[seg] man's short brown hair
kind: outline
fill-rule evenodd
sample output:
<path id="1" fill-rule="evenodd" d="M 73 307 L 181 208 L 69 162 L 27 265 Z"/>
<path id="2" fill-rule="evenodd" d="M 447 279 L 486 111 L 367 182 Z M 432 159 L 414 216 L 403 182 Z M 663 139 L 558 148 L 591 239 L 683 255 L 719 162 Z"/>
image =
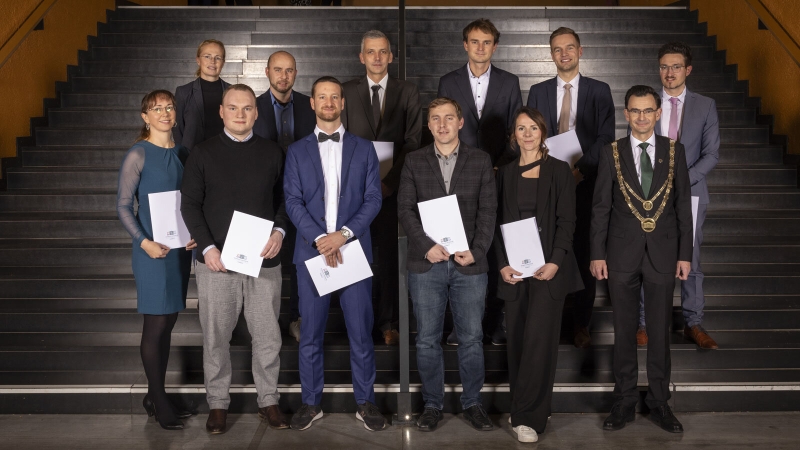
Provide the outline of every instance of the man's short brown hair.
<path id="1" fill-rule="evenodd" d="M 484 18 L 480 18 L 470 23 L 464 28 L 462 33 L 464 42 L 468 42 L 468 36 L 470 32 L 474 30 L 478 30 L 483 32 L 487 34 L 491 34 L 494 40 L 494 44 L 499 44 L 500 33 L 494 25 L 489 19 Z"/>
<path id="2" fill-rule="evenodd" d="M 462 111 L 458 103 L 454 100 L 450 98 L 446 97 L 438 97 L 431 102 L 428 107 L 429 113 L 432 109 L 449 104 L 453 105 L 456 111 L 457 117 L 460 121 L 462 118 Z"/>
<path id="3" fill-rule="evenodd" d="M 222 96 L 222 100 L 224 105 L 224 100 L 227 94 L 231 91 L 235 91 L 248 92 L 252 95 L 255 100 L 256 96 L 252 88 L 245 84 L 232 84 L 225 89 Z"/>
<path id="4" fill-rule="evenodd" d="M 568 34 L 572 35 L 575 39 L 580 48 L 580 39 L 577 33 L 573 29 L 566 27 L 560 27 L 554 31 L 550 36 L 549 41 L 550 46 L 552 47 L 552 42 L 555 37 L 562 35 Z"/>

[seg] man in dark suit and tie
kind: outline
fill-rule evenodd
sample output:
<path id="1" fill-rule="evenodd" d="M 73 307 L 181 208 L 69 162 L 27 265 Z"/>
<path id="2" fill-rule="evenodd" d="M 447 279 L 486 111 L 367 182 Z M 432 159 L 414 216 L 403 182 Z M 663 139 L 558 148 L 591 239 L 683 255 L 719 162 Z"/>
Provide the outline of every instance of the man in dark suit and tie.
<path id="1" fill-rule="evenodd" d="M 316 124 L 316 117 L 310 105 L 309 97 L 292 89 L 297 75 L 295 58 L 289 53 L 284 51 L 278 51 L 270 55 L 265 71 L 271 87 L 257 98 L 258 117 L 253 130 L 256 135 L 277 143 L 285 153 L 290 144 L 312 133 Z M 297 281 L 296 269 L 292 261 L 296 229 L 290 225 L 286 231 L 285 250 L 282 254 L 282 266 L 290 269 L 290 317 L 289 332 L 299 343 L 300 337 L 300 319 L 298 306 Z"/>
<path id="2" fill-rule="evenodd" d="M 340 247 L 356 238 L 362 243 L 371 243 L 369 226 L 381 208 L 381 198 L 378 157 L 372 143 L 345 131 L 341 121 L 341 112 L 344 107 L 341 84 L 334 77 L 321 77 L 312 86 L 312 107 L 318 119 L 314 133 L 290 145 L 286 157 L 284 184 L 287 213 L 298 230 L 293 261 L 297 265 L 300 313 L 303 319 L 299 349 L 299 369 L 302 391 L 302 406 L 293 416 L 291 424 L 292 429 L 305 430 L 323 416 L 321 401 L 324 383 L 323 341 L 327 323 L 331 294 L 319 296 L 304 261 L 324 254 L 329 266 L 334 267 L 343 262 Z M 352 381 L 355 399 L 358 406 L 357 417 L 368 430 L 377 431 L 386 427 L 385 419 L 375 405 L 374 383 L 376 374 L 375 357 L 371 332 L 374 321 L 371 302 L 371 277 L 339 290 L 340 303 L 349 338 Z M 372 261 L 372 246 L 361 244 L 367 260 Z"/>
<path id="3" fill-rule="evenodd" d="M 676 42 L 665 44 L 659 51 L 659 68 L 662 85 L 661 93 L 663 113 L 655 128 L 656 134 L 666 136 L 683 144 L 685 149 L 693 198 L 698 196 L 698 203 L 691 271 L 687 280 L 681 283 L 681 303 L 685 323 L 684 336 L 704 349 L 715 349 L 719 346 L 708 334 L 702 326 L 704 305 L 703 282 L 704 277 L 700 265 L 700 249 L 703 239 L 703 225 L 709 202 L 709 197 L 706 176 L 717 164 L 719 157 L 719 124 L 715 100 L 690 91 L 686 86 L 686 79 L 692 70 L 692 59 L 691 48 L 685 43 Z M 644 298 L 640 307 L 640 318 L 637 342 L 641 345 L 646 345 L 648 339 L 645 324 Z"/>
<path id="4" fill-rule="evenodd" d="M 610 298 L 613 308 L 614 336 L 613 370 L 615 380 L 614 405 L 604 424 L 605 430 L 619 430 L 634 419 L 639 396 L 637 389 L 638 373 L 636 332 L 639 300 L 644 290 L 648 332 L 647 363 L 648 392 L 645 401 L 650 410 L 650 418 L 666 431 L 680 434 L 684 430 L 667 403 L 670 397 L 670 336 L 672 312 L 672 300 L 675 278 L 686 280 L 691 269 L 692 239 L 691 187 L 683 145 L 663 136 L 655 135 L 654 129 L 661 114 L 661 97 L 650 86 L 634 86 L 626 93 L 624 114 L 631 127 L 631 135 L 604 147 L 600 154 L 593 204 L 591 227 L 591 272 L 598 280 L 607 279 Z"/>
<path id="5" fill-rule="evenodd" d="M 419 148 L 422 127 L 420 98 L 418 88 L 412 83 L 389 76 L 388 69 L 393 57 L 388 37 L 382 31 L 372 30 L 364 34 L 361 45 L 360 62 L 366 66 L 366 76 L 344 83 L 344 95 L 348 100 L 341 118 L 348 132 L 371 141 L 392 142 L 394 151 L 392 167 L 382 180 L 383 205 L 371 228 L 380 257 L 378 262 L 379 294 L 376 307 L 376 326 L 380 331 L 387 345 L 397 345 L 399 340 L 398 321 L 398 272 L 397 235 L 398 227 L 396 194 L 406 153 Z"/>
<path id="6" fill-rule="evenodd" d="M 574 346 L 581 348 L 589 347 L 591 340 L 588 328 L 591 318 L 595 297 L 596 281 L 589 271 L 589 225 L 591 218 L 593 192 L 599 158 L 603 146 L 614 140 L 615 132 L 615 111 L 610 89 L 606 83 L 579 74 L 579 62 L 582 52 L 579 36 L 571 29 L 561 26 L 550 35 L 551 55 L 558 73 L 555 78 L 531 86 L 526 106 L 539 110 L 548 122 L 548 130 L 554 130 L 553 135 L 575 131 L 584 155 L 576 162 L 573 172 L 579 181 L 576 190 L 576 208 L 577 220 L 573 244 L 581 276 L 585 289 L 576 293 L 573 305 Z"/>
<path id="7" fill-rule="evenodd" d="M 485 373 L 481 323 L 484 312 L 489 266 L 487 254 L 493 238 L 496 215 L 497 201 L 493 167 L 488 154 L 459 140 L 458 131 L 464 123 L 460 106 L 453 99 L 437 98 L 428 107 L 428 126 L 434 137 L 434 143 L 408 154 L 402 173 L 398 197 L 398 217 L 408 236 L 408 253 L 407 264 L 409 288 L 417 321 L 417 365 L 422 384 L 424 411 L 416 423 L 420 431 L 433 431 L 441 420 L 444 403 L 444 362 L 441 344 L 446 304 L 450 303 L 459 340 L 458 356 L 460 377 L 463 388 L 461 402 L 465 417 L 479 432 L 493 429 L 492 423 L 482 405 L 480 392 L 483 385 Z M 417 203 L 445 197 L 456 196 L 469 250 L 449 252 L 442 243 L 431 239 L 425 232 Z"/>
<path id="8" fill-rule="evenodd" d="M 437 97 L 444 97 L 454 99 L 463 111 L 464 124 L 459 133 L 459 140 L 468 145 L 485 151 L 490 155 L 493 167 L 498 167 L 514 159 L 514 155 L 509 145 L 509 135 L 514 115 L 522 107 L 522 101 L 518 77 L 497 67 L 490 62 L 498 44 L 500 33 L 489 19 L 477 19 L 466 26 L 462 33 L 464 48 L 468 56 L 468 63 L 462 67 L 443 76 L 439 82 Z M 502 302 L 494 298 L 498 275 L 492 271 L 489 282 L 490 299 L 487 314 L 487 332 L 491 335 L 493 344 L 505 344 L 505 335 L 502 326 Z M 455 344 L 458 340 L 452 334 L 448 339 L 448 344 Z"/>

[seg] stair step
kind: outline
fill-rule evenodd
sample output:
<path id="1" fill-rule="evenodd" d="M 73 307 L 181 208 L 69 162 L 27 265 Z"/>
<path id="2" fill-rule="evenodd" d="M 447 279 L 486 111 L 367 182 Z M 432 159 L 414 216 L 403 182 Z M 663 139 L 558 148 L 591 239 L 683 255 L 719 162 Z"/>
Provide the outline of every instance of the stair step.
<path id="1" fill-rule="evenodd" d="M 52 146 L 26 147 L 19 151 L 23 161 L 23 166 L 27 168 L 36 167 L 90 167 L 119 169 L 123 159 L 130 147 L 86 146 Z"/>
<path id="2" fill-rule="evenodd" d="M 727 144 L 767 144 L 769 141 L 769 128 L 766 126 L 753 124 L 746 126 L 720 126 L 720 142 Z M 616 139 L 622 138 L 628 135 L 627 124 L 617 122 L 616 129 Z"/>
<path id="3" fill-rule="evenodd" d="M 745 186 L 711 186 L 709 210 L 732 209 L 800 209 L 800 193 L 797 189 L 777 187 Z"/>
<path id="4" fill-rule="evenodd" d="M 84 189 L 80 190 L 74 189 L 69 192 L 65 192 L 61 190 L 43 190 L 29 192 L 22 190 L 11 192 L 0 192 L 0 211 L 19 212 L 45 212 L 49 211 L 76 212 L 116 211 L 116 192 L 111 192 L 107 189 Z"/>
<path id="5" fill-rule="evenodd" d="M 581 38 L 581 45 L 624 45 L 631 42 L 635 42 L 639 45 L 662 45 L 666 41 L 675 40 L 685 42 L 691 46 L 698 45 L 709 45 L 709 38 L 700 32 L 690 31 L 664 33 L 636 32 L 621 32 L 587 31 L 576 29 Z M 444 42 L 462 42 L 461 28 L 457 31 L 437 31 L 407 33 L 407 46 L 431 46 L 440 45 Z M 501 45 L 517 45 L 521 44 L 540 45 L 549 45 L 549 37 L 552 31 L 522 33 L 502 33 Z M 252 44 L 267 44 L 280 42 L 271 42 L 270 35 L 254 33 L 252 37 Z M 462 22 L 462 27 L 469 22 Z"/>
<path id="6" fill-rule="evenodd" d="M 111 238 L 130 239 L 130 235 L 125 230 L 120 223 L 115 210 L 104 212 L 17 212 L 11 213 L 4 210 L 0 214 L 0 235 L 4 239 L 37 238 L 65 238 L 86 239 Z"/>
<path id="7" fill-rule="evenodd" d="M 643 60 L 651 59 L 656 61 L 660 45 L 652 44 L 633 47 L 622 45 L 584 45 L 582 47 L 581 66 L 584 62 L 600 59 L 620 59 Z M 549 45 L 525 44 L 510 45 L 506 44 L 503 36 L 502 42 L 492 56 L 492 61 L 506 61 L 510 60 L 523 61 L 548 61 L 552 62 Z M 463 59 L 463 45 L 457 42 L 447 43 L 443 42 L 436 46 L 412 46 L 408 48 L 407 56 L 410 61 L 423 61 L 430 60 L 439 61 L 446 60 Z M 693 61 L 707 61 L 716 58 L 716 51 L 710 46 L 692 46 Z M 248 51 L 248 58 L 259 57 L 263 58 L 266 51 L 255 47 L 250 47 Z M 293 50 L 288 50 L 296 56 Z"/>
<path id="8" fill-rule="evenodd" d="M 116 189 L 119 177 L 118 169 L 110 168 L 85 168 L 79 169 L 56 167 L 52 168 L 13 168 L 8 171 L 8 190 L 21 190 L 60 189 L 81 189 L 85 188 L 102 189 Z"/>

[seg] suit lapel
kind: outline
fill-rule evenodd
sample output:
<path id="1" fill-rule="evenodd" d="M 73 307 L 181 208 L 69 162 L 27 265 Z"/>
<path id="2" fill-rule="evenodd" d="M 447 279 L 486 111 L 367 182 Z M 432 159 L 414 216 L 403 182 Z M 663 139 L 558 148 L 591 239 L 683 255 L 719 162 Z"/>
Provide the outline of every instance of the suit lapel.
<path id="1" fill-rule="evenodd" d="M 306 149 L 308 154 L 308 158 L 311 162 L 315 170 L 317 175 L 317 179 L 322 180 L 322 185 L 324 185 L 324 177 L 319 147 L 314 134 L 312 134 L 307 137 L 306 145 Z"/>
<path id="2" fill-rule="evenodd" d="M 361 101 L 362 106 L 364 113 L 373 132 L 373 136 L 377 136 L 376 124 L 374 122 L 372 111 L 371 99 L 370 92 L 369 84 L 365 76 L 361 80 L 358 86 L 359 97 Z"/>
<path id="3" fill-rule="evenodd" d="M 266 125 L 268 132 L 268 136 L 271 136 L 273 140 L 279 141 L 278 131 L 276 125 L 274 109 L 272 102 L 272 98 L 269 92 L 264 100 L 266 104 L 263 110 L 265 114 L 264 120 L 266 121 Z"/>
<path id="4" fill-rule="evenodd" d="M 492 65 L 491 68 L 489 85 L 487 91 L 483 111 L 489 111 L 491 106 L 500 94 L 505 80 L 504 79 L 502 71 Z"/>
<path id="5" fill-rule="evenodd" d="M 539 211 L 544 211 L 548 201 L 550 187 L 552 175 L 552 165 L 549 157 L 547 160 L 543 161 L 540 166 L 539 179 L 537 189 L 537 215 L 539 215 Z M 541 225 L 541 221 L 537 219 L 538 225 Z"/>
<path id="6" fill-rule="evenodd" d="M 589 93 L 588 91 L 591 89 L 591 85 L 587 82 L 585 77 L 581 76 L 579 79 L 578 96 L 576 116 L 576 129 L 579 125 L 578 124 L 582 123 L 581 118 L 584 117 L 583 112 L 586 106 L 587 100 Z M 580 80 L 582 79 L 583 81 L 582 86 Z"/>
<path id="7" fill-rule="evenodd" d="M 519 158 L 516 158 L 513 162 L 506 166 L 503 184 L 504 193 L 503 197 L 507 204 L 507 208 L 509 215 L 509 219 L 506 223 L 512 222 L 520 220 L 519 208 L 517 199 L 518 185 L 518 176 Z"/>
<path id="8" fill-rule="evenodd" d="M 551 131 L 551 135 L 556 135 L 558 130 L 558 126 L 557 125 L 558 121 L 557 100 L 557 81 L 554 77 L 550 83 L 550 84 L 546 90 L 549 114 L 549 128 Z"/>
<path id="9" fill-rule="evenodd" d="M 399 100 L 399 84 L 397 80 L 391 77 L 389 77 L 387 81 L 387 86 L 384 99 L 383 118 L 382 116 L 379 132 L 385 129 L 385 125 L 390 122 L 395 111 L 397 109 L 396 106 Z"/>
<path id="10" fill-rule="evenodd" d="M 632 150 L 630 138 L 626 138 L 618 140 L 618 149 L 620 156 L 622 169 L 624 170 L 623 176 L 628 185 L 635 189 L 640 196 L 644 197 L 637 173 Z"/>
<path id="11" fill-rule="evenodd" d="M 200 128 L 204 127 L 204 106 L 203 101 L 202 88 L 200 83 L 200 79 L 198 77 L 193 84 L 193 95 L 194 107 L 199 113 L 197 118 L 200 122 Z"/>
<path id="12" fill-rule="evenodd" d="M 466 101 L 469 110 L 474 117 L 477 123 L 479 120 L 470 82 L 469 77 L 470 76 L 468 67 L 464 66 L 459 72 L 456 81 L 463 97 Z"/>
<path id="13" fill-rule="evenodd" d="M 343 187 L 347 185 L 350 163 L 355 153 L 356 143 L 353 135 L 345 131 L 343 138 L 342 153 L 342 159 L 340 192 L 344 192 Z"/>
<path id="14" fill-rule="evenodd" d="M 656 192 L 664 182 L 666 179 L 669 162 L 669 143 L 664 144 L 662 139 L 656 139 L 656 143 L 654 167 L 653 180 L 651 186 L 651 193 Z"/>
<path id="15" fill-rule="evenodd" d="M 436 152 L 435 144 L 431 144 L 425 151 L 426 160 L 427 160 L 435 177 L 438 181 L 440 186 L 445 194 L 448 194 L 441 171 L 435 152 Z M 452 185 L 452 179 L 451 182 Z"/>
<path id="16" fill-rule="evenodd" d="M 684 104 L 681 113 L 681 117 L 680 126 L 678 132 L 677 141 L 680 142 L 683 134 L 684 126 L 687 122 L 687 111 L 692 111 L 694 107 L 694 103 L 696 99 L 694 93 L 685 88 L 686 90 L 686 94 L 684 100 Z"/>
<path id="17" fill-rule="evenodd" d="M 459 154 L 456 160 L 456 164 L 451 177 L 449 194 L 454 193 L 460 175 L 467 160 L 469 156 L 469 152 L 465 145 L 462 143 L 460 148 L 458 150 Z"/>

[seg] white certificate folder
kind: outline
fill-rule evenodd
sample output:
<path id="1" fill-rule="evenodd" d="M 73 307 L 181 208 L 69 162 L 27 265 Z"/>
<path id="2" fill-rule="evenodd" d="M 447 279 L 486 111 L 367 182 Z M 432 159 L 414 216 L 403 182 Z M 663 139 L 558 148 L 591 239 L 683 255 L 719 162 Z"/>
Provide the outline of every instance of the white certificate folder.
<path id="1" fill-rule="evenodd" d="M 154 241 L 167 246 L 172 249 L 185 247 L 191 239 L 190 234 L 183 220 L 181 212 L 181 194 L 179 190 L 148 194 L 148 198 L 150 207 L 151 221 Z"/>
<path id="2" fill-rule="evenodd" d="M 535 217 L 510 223 L 500 226 L 510 267 L 523 274 L 520 276 L 515 276 L 515 278 L 526 278 L 531 276 L 546 263 L 538 231 L 538 226 Z"/>
<path id="3" fill-rule="evenodd" d="M 264 259 L 260 256 L 270 237 L 274 222 L 237 211 L 234 212 L 221 255 L 221 261 L 227 270 L 244 274 L 253 277 L 258 277 Z"/>
<path id="4" fill-rule="evenodd" d="M 381 179 L 385 178 L 388 173 L 392 168 L 393 164 L 394 143 L 392 142 L 373 141 L 373 142 L 380 165 L 379 170 Z"/>
<path id="5" fill-rule="evenodd" d="M 418 203 L 418 207 L 423 228 L 427 236 L 437 243 L 443 246 L 451 255 L 459 251 L 468 251 L 469 247 L 460 213 L 456 195 L 450 195 L 436 199 Z"/>
<path id="6" fill-rule="evenodd" d="M 583 154 L 580 143 L 574 130 L 553 136 L 545 140 L 545 144 L 549 150 L 548 154 L 555 158 L 567 162 L 572 168 Z"/>
<path id="7" fill-rule="evenodd" d="M 340 247 L 343 263 L 339 264 L 334 268 L 327 265 L 326 258 L 322 255 L 306 260 L 305 264 L 320 296 L 323 296 L 373 276 L 371 269 L 359 240 L 355 240 Z"/>

